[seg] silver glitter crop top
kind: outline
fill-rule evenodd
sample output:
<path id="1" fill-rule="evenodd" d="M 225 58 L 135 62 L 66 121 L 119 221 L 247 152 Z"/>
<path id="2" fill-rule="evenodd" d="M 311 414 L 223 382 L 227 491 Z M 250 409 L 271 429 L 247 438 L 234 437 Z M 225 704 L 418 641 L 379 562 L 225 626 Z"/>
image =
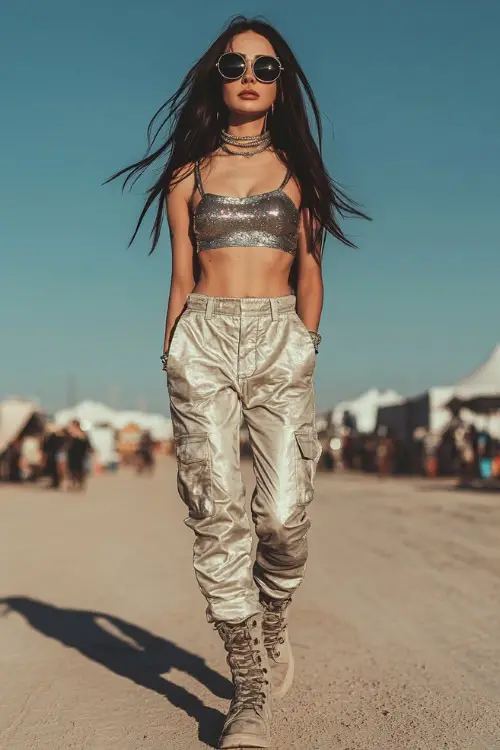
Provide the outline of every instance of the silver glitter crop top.
<path id="1" fill-rule="evenodd" d="M 268 247 L 280 249 L 293 255 L 297 248 L 299 211 L 289 196 L 283 190 L 290 178 L 289 170 L 280 187 L 271 191 L 242 198 L 208 193 L 204 192 L 198 162 L 195 167 L 195 180 L 202 199 L 193 211 L 193 225 L 198 251 L 226 247 Z"/>

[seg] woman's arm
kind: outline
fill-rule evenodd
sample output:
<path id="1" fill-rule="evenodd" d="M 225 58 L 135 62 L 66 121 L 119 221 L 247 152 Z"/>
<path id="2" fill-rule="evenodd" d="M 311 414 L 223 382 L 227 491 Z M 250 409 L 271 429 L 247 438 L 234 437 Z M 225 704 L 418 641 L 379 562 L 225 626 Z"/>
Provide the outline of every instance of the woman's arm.
<path id="1" fill-rule="evenodd" d="M 299 228 L 297 256 L 298 267 L 297 284 L 297 313 L 309 331 L 318 331 L 323 303 L 323 292 L 322 269 L 320 263 L 309 250 L 306 230 L 308 218 L 307 214 L 303 211 L 301 217 Z"/>
<path id="2" fill-rule="evenodd" d="M 175 324 L 185 305 L 187 297 L 192 291 L 195 284 L 193 270 L 193 260 L 194 250 L 190 233 L 190 213 L 189 206 L 194 187 L 194 176 L 191 174 L 177 183 L 169 193 L 166 208 L 169 227 L 172 256 L 172 267 L 169 297 L 165 327 L 164 352 L 168 352 Z"/>

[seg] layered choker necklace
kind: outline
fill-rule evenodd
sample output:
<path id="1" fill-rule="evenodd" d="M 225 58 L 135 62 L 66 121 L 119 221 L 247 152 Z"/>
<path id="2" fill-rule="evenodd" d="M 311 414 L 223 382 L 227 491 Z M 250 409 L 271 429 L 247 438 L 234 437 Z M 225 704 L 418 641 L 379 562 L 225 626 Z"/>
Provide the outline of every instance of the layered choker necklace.
<path id="1" fill-rule="evenodd" d="M 227 153 L 233 155 L 240 155 L 248 158 L 267 149 L 271 144 L 271 138 L 270 131 L 266 131 L 260 135 L 250 136 L 241 136 L 230 134 L 226 131 L 222 130 L 220 135 L 219 144 L 220 148 Z M 231 147 L 235 148 L 240 150 L 232 150 Z"/>

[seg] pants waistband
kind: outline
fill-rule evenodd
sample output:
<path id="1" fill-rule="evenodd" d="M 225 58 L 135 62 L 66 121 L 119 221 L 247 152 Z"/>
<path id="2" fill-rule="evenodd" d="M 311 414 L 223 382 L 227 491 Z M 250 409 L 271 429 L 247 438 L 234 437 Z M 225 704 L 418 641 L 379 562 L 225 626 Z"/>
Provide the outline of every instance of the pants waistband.
<path id="1" fill-rule="evenodd" d="M 253 297 L 245 298 L 223 297 L 215 297 L 192 292 L 187 299 L 187 308 L 205 312 L 207 319 L 216 314 L 240 316 L 256 316 L 271 315 L 275 320 L 280 313 L 295 310 L 296 306 L 296 295 L 290 295 L 268 298 L 259 298 Z"/>

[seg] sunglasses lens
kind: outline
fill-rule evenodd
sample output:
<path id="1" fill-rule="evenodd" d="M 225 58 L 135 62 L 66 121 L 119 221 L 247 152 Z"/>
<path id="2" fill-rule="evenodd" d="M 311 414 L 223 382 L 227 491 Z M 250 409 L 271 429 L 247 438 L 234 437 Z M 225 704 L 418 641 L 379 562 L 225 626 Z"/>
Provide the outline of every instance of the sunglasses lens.
<path id="1" fill-rule="evenodd" d="M 236 80 L 242 76 L 245 70 L 245 60 L 238 54 L 229 52 L 224 54 L 220 57 L 218 65 L 220 73 L 224 78 L 231 80 Z"/>
<path id="2" fill-rule="evenodd" d="M 271 56 L 264 56 L 257 58 L 254 64 L 254 74 L 259 81 L 266 83 L 270 83 L 275 81 L 279 78 L 281 70 L 279 62 L 277 59 Z"/>

